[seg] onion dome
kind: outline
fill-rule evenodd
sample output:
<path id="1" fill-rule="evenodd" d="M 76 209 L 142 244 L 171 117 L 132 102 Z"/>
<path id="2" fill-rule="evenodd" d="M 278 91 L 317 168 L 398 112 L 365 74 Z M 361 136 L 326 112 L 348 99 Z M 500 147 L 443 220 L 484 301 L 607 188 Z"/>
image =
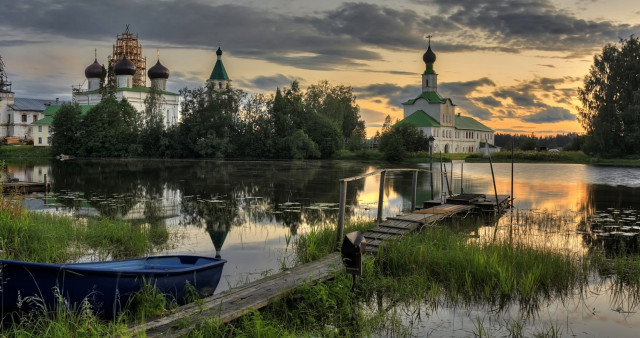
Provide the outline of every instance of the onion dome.
<path id="1" fill-rule="evenodd" d="M 220 47 L 219 47 L 216 52 L 216 54 L 217 56 L 221 56 L 223 53 Z"/>
<path id="2" fill-rule="evenodd" d="M 88 78 L 100 78 L 102 75 L 102 66 L 98 63 L 97 58 L 94 62 L 85 69 L 85 77 Z"/>
<path id="3" fill-rule="evenodd" d="M 429 44 L 428 50 L 424 53 L 423 58 L 423 60 L 426 64 L 433 63 L 436 61 L 436 56 Z"/>
<path id="4" fill-rule="evenodd" d="M 156 78 L 168 79 L 170 74 L 170 73 L 169 69 L 165 67 L 161 64 L 159 60 L 158 60 L 156 64 L 148 70 L 148 77 L 151 79 L 158 79 Z"/>
<path id="5" fill-rule="evenodd" d="M 114 67 L 114 71 L 115 75 L 133 75 L 135 74 L 135 70 L 136 68 L 133 62 L 128 59 L 125 54 L 122 60 L 116 63 Z"/>

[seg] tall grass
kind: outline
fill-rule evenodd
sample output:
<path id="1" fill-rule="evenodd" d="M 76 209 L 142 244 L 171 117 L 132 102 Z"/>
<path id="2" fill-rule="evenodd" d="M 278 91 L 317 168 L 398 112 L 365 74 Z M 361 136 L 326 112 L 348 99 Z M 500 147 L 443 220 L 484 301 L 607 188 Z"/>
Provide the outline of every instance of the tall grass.
<path id="1" fill-rule="evenodd" d="M 303 264 L 316 260 L 336 251 L 338 244 L 335 227 L 313 226 L 309 232 L 296 238 L 294 244 L 294 252 L 299 262 Z M 359 231 L 363 233 L 376 226 L 375 221 L 367 221 L 361 220 L 359 221 L 350 221 L 345 225 L 344 234 L 354 231 Z"/>
<path id="2" fill-rule="evenodd" d="M 391 242 L 379 249 L 375 262 L 376 271 L 384 277 L 398 279 L 408 278 L 413 285 L 416 277 L 420 276 L 419 283 L 424 285 L 423 289 L 428 290 L 437 284 L 446 297 L 454 301 L 483 302 L 504 306 L 513 301 L 529 304 L 541 296 L 548 297 L 565 293 L 575 285 L 587 280 L 585 266 L 575 257 L 537 248 L 533 248 L 520 244 L 512 244 L 505 241 L 483 244 L 471 241 L 463 234 L 456 233 L 448 228 L 430 228 L 419 234 L 408 236 L 401 242 Z M 410 297 L 420 296 L 409 293 Z M 410 288 L 405 291 L 410 292 L 414 288 Z"/>

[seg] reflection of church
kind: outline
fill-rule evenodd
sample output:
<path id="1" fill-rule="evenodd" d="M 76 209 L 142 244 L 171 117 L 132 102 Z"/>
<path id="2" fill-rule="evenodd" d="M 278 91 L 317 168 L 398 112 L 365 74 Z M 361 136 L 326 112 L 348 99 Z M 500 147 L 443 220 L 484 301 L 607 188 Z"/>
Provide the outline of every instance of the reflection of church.
<path id="1" fill-rule="evenodd" d="M 426 69 L 422 75 L 422 92 L 418 96 L 403 103 L 404 109 L 404 119 L 397 123 L 413 125 L 421 130 L 428 137 L 434 137 L 433 151 L 447 153 L 468 153 L 484 151 L 485 139 L 492 151 L 498 150 L 494 145 L 494 131 L 488 127 L 471 117 L 462 115 L 455 112 L 455 105 L 450 98 L 442 98 L 437 91 L 437 76 L 433 66 L 436 60 L 436 56 L 429 44 L 428 49 L 422 57 L 426 65 Z"/>

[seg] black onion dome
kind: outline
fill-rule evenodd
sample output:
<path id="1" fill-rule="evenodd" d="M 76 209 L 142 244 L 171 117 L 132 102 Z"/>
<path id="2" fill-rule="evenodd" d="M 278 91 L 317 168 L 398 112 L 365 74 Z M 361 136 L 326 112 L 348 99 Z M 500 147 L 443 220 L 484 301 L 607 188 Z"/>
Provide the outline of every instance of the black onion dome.
<path id="1" fill-rule="evenodd" d="M 223 53 L 220 47 L 219 47 L 216 52 L 216 55 L 221 56 Z"/>
<path id="2" fill-rule="evenodd" d="M 85 77 L 88 78 L 100 78 L 102 75 L 102 66 L 98 63 L 96 58 L 94 62 L 85 69 Z"/>
<path id="3" fill-rule="evenodd" d="M 116 63 L 114 67 L 114 71 L 115 75 L 134 75 L 135 73 L 135 66 L 133 62 L 128 59 L 125 54 L 122 60 Z"/>
<path id="4" fill-rule="evenodd" d="M 148 70 L 148 77 L 151 79 L 159 79 L 157 78 L 168 79 L 170 74 L 170 73 L 169 69 L 165 67 L 161 64 L 159 60 L 158 60 L 156 64 Z"/>
<path id="5" fill-rule="evenodd" d="M 429 63 L 434 63 L 436 60 L 436 56 L 429 44 L 428 50 L 424 53 L 423 57 L 423 61 L 428 64 Z"/>

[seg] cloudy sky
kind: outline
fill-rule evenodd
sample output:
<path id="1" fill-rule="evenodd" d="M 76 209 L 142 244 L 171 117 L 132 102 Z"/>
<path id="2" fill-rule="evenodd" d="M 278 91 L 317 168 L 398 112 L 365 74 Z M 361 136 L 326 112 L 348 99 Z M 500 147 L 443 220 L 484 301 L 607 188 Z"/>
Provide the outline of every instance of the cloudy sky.
<path id="1" fill-rule="evenodd" d="M 234 87 L 251 92 L 273 93 L 276 88 L 289 86 L 292 80 L 299 80 L 303 88 L 322 80 L 352 86 L 371 136 L 381 125 L 386 115 L 402 119 L 401 103 L 418 95 L 424 66 L 422 56 L 427 46 L 426 35 L 433 35 L 431 45 L 438 58 L 434 66 L 438 76 L 440 94 L 453 100 L 458 113 L 475 117 L 496 131 L 539 134 L 581 132 L 582 128 L 576 118 L 576 92 L 594 59 L 605 44 L 640 35 L 640 3 L 636 0 L 412 0 L 347 2 L 336 0 L 311 1 L 303 0 L 108 0 L 0 0 L 0 53 L 16 97 L 70 100 L 71 86 L 84 83 L 84 68 L 93 62 L 96 48 L 99 63 L 105 63 L 118 34 L 129 24 L 131 32 L 138 34 L 149 69 L 156 61 L 156 49 L 160 50 L 161 63 L 171 70 L 168 90 L 201 86 L 208 77 L 215 62 L 215 52 L 219 43 L 224 51 L 223 60 Z"/>

